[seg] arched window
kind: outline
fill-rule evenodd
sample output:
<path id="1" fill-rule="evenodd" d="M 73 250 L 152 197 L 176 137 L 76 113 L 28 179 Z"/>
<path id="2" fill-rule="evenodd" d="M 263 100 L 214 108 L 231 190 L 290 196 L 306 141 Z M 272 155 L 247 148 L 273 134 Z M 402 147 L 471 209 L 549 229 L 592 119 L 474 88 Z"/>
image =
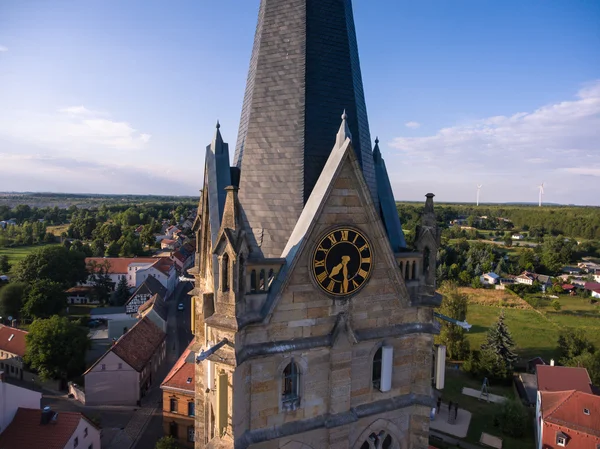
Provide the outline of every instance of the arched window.
<path id="1" fill-rule="evenodd" d="M 256 293 L 257 291 L 257 287 L 256 270 L 252 270 L 251 273 L 251 284 L 250 289 L 251 287 L 251 293 Z"/>
<path id="2" fill-rule="evenodd" d="M 222 257 L 221 265 L 222 279 L 222 291 L 225 292 L 225 291 L 229 291 L 229 257 L 227 253 L 225 253 Z"/>
<path id="3" fill-rule="evenodd" d="M 268 275 L 267 290 L 271 285 L 272 280 L 273 282 L 274 276 L 274 270 L 272 269 L 271 268 Z"/>
<path id="4" fill-rule="evenodd" d="M 293 359 L 285 368 L 282 374 L 283 378 L 282 387 L 282 403 L 287 406 L 299 405 L 299 385 L 300 375 L 298 367 Z"/>
<path id="5" fill-rule="evenodd" d="M 377 434 L 374 432 L 370 434 L 366 441 L 361 445 L 360 449 L 393 449 L 393 438 L 385 431 L 381 431 Z"/>
<path id="6" fill-rule="evenodd" d="M 401 274 L 405 273 L 404 272 L 403 267 L 404 269 L 404 262 L 401 261 L 399 265 L 399 269 Z"/>
<path id="7" fill-rule="evenodd" d="M 416 261 L 413 261 L 412 266 L 412 270 L 411 279 L 415 279 L 416 277 Z"/>
<path id="8" fill-rule="evenodd" d="M 242 294 L 246 293 L 245 292 L 245 270 L 244 263 L 245 261 L 242 255 L 241 257 L 240 255 L 238 268 L 239 288 L 239 292 Z"/>
<path id="9" fill-rule="evenodd" d="M 430 256 L 430 250 L 427 246 L 424 250 L 423 255 L 423 273 L 425 276 L 429 272 Z"/>
<path id="10" fill-rule="evenodd" d="M 410 261 L 408 261 L 406 262 L 405 271 L 405 279 L 407 280 L 409 279 L 410 265 Z"/>
<path id="11" fill-rule="evenodd" d="M 263 268 L 260 272 L 259 285 L 259 289 L 260 291 L 264 291 L 266 290 L 266 286 L 265 271 Z"/>
<path id="12" fill-rule="evenodd" d="M 372 383 L 373 387 L 379 389 L 381 385 L 382 361 L 382 346 L 376 352 L 373 358 L 372 367 Z"/>

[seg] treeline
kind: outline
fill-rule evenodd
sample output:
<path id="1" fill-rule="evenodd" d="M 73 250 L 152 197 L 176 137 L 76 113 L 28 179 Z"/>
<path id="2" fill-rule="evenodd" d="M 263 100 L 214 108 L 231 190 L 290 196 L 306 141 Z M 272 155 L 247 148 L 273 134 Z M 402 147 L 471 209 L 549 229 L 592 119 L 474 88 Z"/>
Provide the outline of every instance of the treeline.
<path id="1" fill-rule="evenodd" d="M 0 226 L 0 247 L 30 245 L 42 243 L 52 243 L 55 239 L 54 234 L 47 232 L 46 224 L 38 221 L 29 222 L 25 221 L 22 225 L 12 225 L 8 226 L 4 229 Z"/>

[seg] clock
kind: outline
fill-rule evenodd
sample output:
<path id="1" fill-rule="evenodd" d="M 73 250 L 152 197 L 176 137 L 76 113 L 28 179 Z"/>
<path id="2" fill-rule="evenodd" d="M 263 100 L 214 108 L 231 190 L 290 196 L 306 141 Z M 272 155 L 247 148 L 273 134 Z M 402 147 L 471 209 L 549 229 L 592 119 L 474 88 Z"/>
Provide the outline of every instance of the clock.
<path id="1" fill-rule="evenodd" d="M 317 244 L 312 256 L 311 265 L 311 271 L 314 279 L 321 289 L 329 295 L 340 297 L 349 296 L 359 291 L 367 282 L 372 270 L 372 246 L 364 234 L 353 228 L 341 227 L 328 232 Z"/>

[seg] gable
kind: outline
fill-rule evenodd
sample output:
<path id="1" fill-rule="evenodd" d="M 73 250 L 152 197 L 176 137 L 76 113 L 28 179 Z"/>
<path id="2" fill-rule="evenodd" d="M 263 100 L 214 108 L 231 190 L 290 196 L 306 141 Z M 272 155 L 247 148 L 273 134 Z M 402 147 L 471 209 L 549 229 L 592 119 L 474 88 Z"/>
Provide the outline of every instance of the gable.
<path id="1" fill-rule="evenodd" d="M 289 326 L 298 327 L 323 326 L 323 331 L 330 331 L 335 321 L 334 300 L 316 285 L 311 275 L 311 261 L 316 245 L 327 232 L 339 226 L 356 229 L 366 236 L 372 247 L 373 263 L 371 274 L 364 287 L 348 300 L 345 306 L 350 320 L 356 329 L 396 325 L 415 317 L 403 310 L 409 303 L 409 294 L 397 267 L 387 234 L 375 207 L 349 139 L 341 146 L 334 148 L 282 255 L 286 260 L 286 266 L 279 275 L 273 290 L 268 319 L 274 322 L 287 319 Z M 306 303 L 306 310 L 302 310 L 299 303 Z"/>

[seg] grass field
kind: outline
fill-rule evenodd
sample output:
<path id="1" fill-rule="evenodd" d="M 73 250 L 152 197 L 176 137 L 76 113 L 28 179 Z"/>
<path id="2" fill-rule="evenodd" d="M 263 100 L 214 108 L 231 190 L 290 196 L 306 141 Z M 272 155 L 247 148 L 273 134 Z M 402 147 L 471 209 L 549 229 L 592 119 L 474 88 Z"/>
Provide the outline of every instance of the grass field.
<path id="1" fill-rule="evenodd" d="M 588 338 L 600 348 L 600 306 L 590 304 L 586 299 L 561 295 L 559 299 L 562 307 L 561 311 L 555 311 L 550 305 L 550 300 L 542 300 L 542 305 L 536 309 L 530 308 L 518 309 L 514 307 L 504 307 L 505 321 L 515 341 L 517 352 L 521 359 L 520 364 L 536 356 L 540 356 L 546 360 L 558 357 L 557 350 L 557 340 L 560 332 L 568 328 L 581 328 L 585 330 Z M 467 334 L 472 349 L 478 349 L 483 342 L 488 328 L 495 323 L 502 309 L 490 298 L 490 306 L 484 305 L 485 298 L 479 297 L 489 292 L 470 289 L 464 289 L 470 296 L 471 300 L 468 307 L 467 322 L 473 326 Z"/>
<path id="2" fill-rule="evenodd" d="M 14 264 L 18 262 L 24 258 L 29 254 L 37 249 L 41 248 L 45 246 L 55 246 L 60 244 L 54 243 L 49 244 L 41 244 L 37 245 L 16 247 L 6 248 L 0 248 L 0 255 L 8 255 L 9 263 Z"/>
<path id="3" fill-rule="evenodd" d="M 524 436 L 518 439 L 509 437 L 502 434 L 498 428 L 494 427 L 494 416 L 498 409 L 498 405 L 493 403 L 488 403 L 462 394 L 462 387 L 469 387 L 477 390 L 481 390 L 482 380 L 475 379 L 458 370 L 452 369 L 446 369 L 445 387 L 442 391 L 442 400 L 446 403 L 450 400 L 455 403 L 458 403 L 460 408 L 470 411 L 472 415 L 470 424 L 467 436 L 464 440 L 473 443 L 478 443 L 482 432 L 485 432 L 503 439 L 503 447 L 513 449 L 530 449 L 534 447 L 534 439 L 533 420 L 527 420 L 530 424 Z M 514 397 L 514 392 L 511 387 L 499 385 L 491 385 L 489 389 L 489 393 L 504 396 L 509 398 Z"/>

